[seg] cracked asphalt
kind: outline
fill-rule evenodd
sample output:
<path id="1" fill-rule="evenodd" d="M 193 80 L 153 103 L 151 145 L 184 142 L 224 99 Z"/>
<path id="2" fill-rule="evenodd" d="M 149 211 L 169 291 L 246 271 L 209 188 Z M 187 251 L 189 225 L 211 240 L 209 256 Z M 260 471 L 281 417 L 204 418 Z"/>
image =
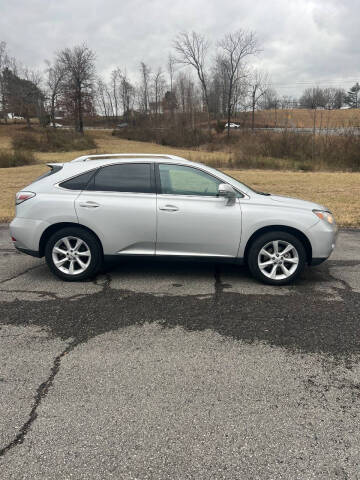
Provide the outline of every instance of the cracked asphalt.
<path id="1" fill-rule="evenodd" d="M 360 432 L 359 425 L 360 389 L 360 231 L 344 231 L 340 233 L 336 250 L 329 261 L 317 267 L 307 269 L 295 286 L 275 288 L 256 283 L 244 268 L 227 265 L 183 262 L 125 261 L 109 266 L 93 281 L 81 283 L 63 283 L 51 275 L 41 259 L 35 259 L 15 252 L 8 238 L 8 227 L 3 224 L 0 233 L 0 479 L 122 479 L 126 480 L 245 479 L 360 479 Z"/>

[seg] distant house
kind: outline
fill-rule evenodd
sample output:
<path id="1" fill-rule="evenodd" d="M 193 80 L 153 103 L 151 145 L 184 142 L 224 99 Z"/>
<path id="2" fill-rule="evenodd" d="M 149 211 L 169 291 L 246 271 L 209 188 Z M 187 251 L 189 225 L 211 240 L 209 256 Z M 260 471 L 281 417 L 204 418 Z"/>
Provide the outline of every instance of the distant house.
<path id="1" fill-rule="evenodd" d="M 7 115 L 8 119 L 15 120 L 24 120 L 24 117 L 16 115 L 17 114 L 12 113 L 8 113 Z"/>

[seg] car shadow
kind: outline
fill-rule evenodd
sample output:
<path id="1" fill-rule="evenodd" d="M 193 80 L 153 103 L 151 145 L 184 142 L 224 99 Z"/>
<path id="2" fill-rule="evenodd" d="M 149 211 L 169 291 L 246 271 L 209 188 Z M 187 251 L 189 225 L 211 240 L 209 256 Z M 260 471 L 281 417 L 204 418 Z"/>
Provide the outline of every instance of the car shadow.
<path id="1" fill-rule="evenodd" d="M 133 259 L 109 264 L 103 273 L 92 281 L 101 288 L 95 293 L 39 301 L 21 300 L 1 303 L 1 323 L 21 325 L 37 325 L 45 328 L 52 334 L 79 344 L 105 332 L 155 322 L 166 328 L 181 327 L 189 331 L 202 332 L 210 329 L 222 336 L 247 343 L 263 342 L 292 351 L 313 352 L 329 354 L 336 356 L 349 356 L 360 351 L 360 329 L 359 325 L 360 295 L 341 284 L 337 285 L 330 276 L 326 266 L 308 269 L 301 280 L 292 287 L 287 287 L 280 296 L 278 287 L 263 286 L 251 278 L 245 267 L 216 263 L 165 261 Z M 193 284 L 181 295 L 163 293 L 157 294 L 140 290 L 132 291 L 122 285 L 121 280 L 114 289 L 112 283 L 129 271 L 146 278 L 142 282 L 156 282 L 158 278 L 169 279 L 169 271 L 183 277 L 185 285 L 189 278 Z M 202 275 L 212 286 L 212 294 L 198 295 L 192 291 Z M 313 287 L 324 282 L 333 288 L 329 295 Z M 231 276 L 241 283 L 241 289 L 231 291 Z M 182 283 L 176 279 L 173 283 L 178 286 Z M 333 299 L 335 292 L 341 300 Z"/>

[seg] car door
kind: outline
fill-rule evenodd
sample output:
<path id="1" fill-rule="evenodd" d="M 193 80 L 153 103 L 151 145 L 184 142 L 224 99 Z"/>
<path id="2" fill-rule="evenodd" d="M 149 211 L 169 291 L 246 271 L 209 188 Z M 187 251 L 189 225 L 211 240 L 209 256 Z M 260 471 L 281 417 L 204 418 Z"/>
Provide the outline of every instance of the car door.
<path id="1" fill-rule="evenodd" d="M 223 181 L 200 169 L 188 166 L 164 163 L 156 165 L 156 175 L 158 186 L 157 217 L 157 232 L 156 255 L 165 255 L 236 257 L 240 241 L 241 231 L 241 212 L 240 203 L 238 198 L 233 202 L 218 196 L 218 187 Z"/>
<path id="2" fill-rule="evenodd" d="M 108 255 L 135 254 L 155 254 L 156 226 L 156 197 L 153 164 L 132 162 L 109 165 L 99 168 L 88 184 L 85 190 L 80 193 L 75 202 L 75 206 L 78 217 L 79 223 L 92 229 L 99 237 L 103 245 L 104 253 Z"/>

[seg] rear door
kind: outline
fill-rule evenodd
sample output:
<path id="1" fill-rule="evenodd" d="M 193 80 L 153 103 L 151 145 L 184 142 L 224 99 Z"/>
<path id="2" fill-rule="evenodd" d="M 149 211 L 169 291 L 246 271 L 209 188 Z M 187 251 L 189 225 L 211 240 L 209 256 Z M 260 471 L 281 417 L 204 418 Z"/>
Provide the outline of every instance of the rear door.
<path id="1" fill-rule="evenodd" d="M 99 168 L 88 184 L 86 190 L 82 191 L 75 201 L 75 206 L 78 217 L 79 223 L 92 229 L 99 237 L 103 245 L 104 253 L 108 255 L 120 254 L 155 254 L 156 226 L 156 199 L 154 175 L 154 168 L 152 163 L 141 163 L 133 162 L 109 165 Z"/>
<path id="2" fill-rule="evenodd" d="M 224 182 L 200 169 L 188 166 L 172 164 L 158 164 L 156 168 L 158 185 L 157 218 L 157 232 L 156 255 L 165 255 L 206 256 L 236 257 L 240 241 L 241 231 L 241 212 L 239 198 L 232 204 L 222 197 L 218 197 L 218 185 Z"/>

